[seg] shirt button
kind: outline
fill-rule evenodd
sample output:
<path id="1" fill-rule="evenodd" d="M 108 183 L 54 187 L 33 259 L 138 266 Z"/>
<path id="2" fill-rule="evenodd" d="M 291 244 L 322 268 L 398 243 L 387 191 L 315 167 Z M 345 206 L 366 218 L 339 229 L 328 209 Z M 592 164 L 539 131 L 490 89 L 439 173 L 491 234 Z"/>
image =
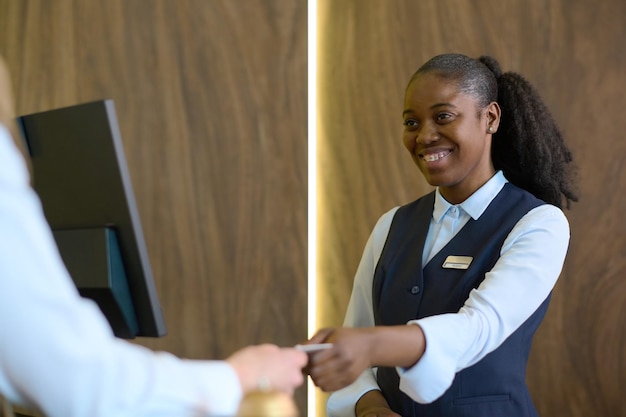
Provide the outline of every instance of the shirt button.
<path id="1" fill-rule="evenodd" d="M 420 289 L 419 286 L 415 285 L 417 286 L 413 286 L 410 291 L 411 291 L 412 294 L 416 294 L 419 293 Z"/>

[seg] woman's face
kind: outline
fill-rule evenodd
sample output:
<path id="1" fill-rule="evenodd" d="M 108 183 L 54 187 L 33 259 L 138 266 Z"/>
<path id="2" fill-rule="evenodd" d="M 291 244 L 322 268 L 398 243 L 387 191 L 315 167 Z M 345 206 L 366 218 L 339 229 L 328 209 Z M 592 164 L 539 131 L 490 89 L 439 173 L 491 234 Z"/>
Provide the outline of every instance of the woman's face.
<path id="1" fill-rule="evenodd" d="M 458 204 L 466 199 L 492 177 L 495 172 L 490 156 L 492 132 L 487 131 L 491 127 L 497 131 L 501 111 L 496 103 L 492 103 L 484 109 L 480 109 L 475 98 L 459 91 L 455 84 L 433 73 L 420 74 L 411 82 L 406 90 L 403 115 L 404 123 L 403 143 L 429 184 L 440 187 L 440 192 L 451 204 Z"/>

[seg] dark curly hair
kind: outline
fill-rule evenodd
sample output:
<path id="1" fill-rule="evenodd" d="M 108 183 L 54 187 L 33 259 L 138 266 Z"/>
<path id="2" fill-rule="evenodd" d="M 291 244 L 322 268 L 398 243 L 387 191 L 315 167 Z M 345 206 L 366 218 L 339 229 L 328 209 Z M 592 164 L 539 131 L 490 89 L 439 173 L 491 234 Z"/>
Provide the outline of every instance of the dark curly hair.
<path id="1" fill-rule="evenodd" d="M 502 170 L 508 180 L 546 202 L 561 208 L 564 201 L 567 208 L 578 199 L 576 183 L 577 175 L 572 153 L 569 149 L 558 126 L 540 96 L 529 82 L 519 74 L 512 72 L 502 73 L 499 63 L 493 57 L 485 56 L 475 59 L 460 54 L 442 54 L 432 58 L 418 69 L 411 79 L 423 73 L 435 72 L 442 77 L 456 83 L 459 90 L 474 97 L 482 109 L 495 100 L 500 105 L 502 114 L 498 131 L 493 136 L 491 155 L 495 170 Z"/>

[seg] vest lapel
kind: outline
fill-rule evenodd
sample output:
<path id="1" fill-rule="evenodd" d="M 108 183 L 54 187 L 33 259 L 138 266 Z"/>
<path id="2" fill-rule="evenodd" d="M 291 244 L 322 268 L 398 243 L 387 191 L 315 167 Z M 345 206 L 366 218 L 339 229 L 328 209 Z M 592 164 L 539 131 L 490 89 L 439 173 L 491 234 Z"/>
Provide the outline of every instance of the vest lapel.
<path id="1" fill-rule="evenodd" d="M 373 283 L 372 294 L 375 323 L 388 325 L 405 323 L 416 316 L 422 295 L 423 280 L 422 265 L 422 254 L 432 215 L 434 204 L 435 193 L 431 192 L 422 198 L 406 206 L 407 210 L 398 210 L 392 222 L 386 243 L 381 254 L 381 258 L 387 261 L 378 263 L 375 272 Z"/>

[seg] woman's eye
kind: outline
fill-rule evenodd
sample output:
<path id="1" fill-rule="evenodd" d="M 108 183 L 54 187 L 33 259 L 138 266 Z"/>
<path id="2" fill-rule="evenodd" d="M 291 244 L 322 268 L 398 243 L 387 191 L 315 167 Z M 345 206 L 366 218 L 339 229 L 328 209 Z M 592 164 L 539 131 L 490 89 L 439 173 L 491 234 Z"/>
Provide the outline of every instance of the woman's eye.
<path id="1" fill-rule="evenodd" d="M 414 120 L 408 119 L 403 122 L 403 125 L 407 127 L 413 127 L 417 126 L 417 122 Z"/>
<path id="2" fill-rule="evenodd" d="M 437 113 L 436 120 L 439 121 L 444 121 L 452 117 L 452 115 L 448 113 L 439 113 L 438 115 Z"/>

